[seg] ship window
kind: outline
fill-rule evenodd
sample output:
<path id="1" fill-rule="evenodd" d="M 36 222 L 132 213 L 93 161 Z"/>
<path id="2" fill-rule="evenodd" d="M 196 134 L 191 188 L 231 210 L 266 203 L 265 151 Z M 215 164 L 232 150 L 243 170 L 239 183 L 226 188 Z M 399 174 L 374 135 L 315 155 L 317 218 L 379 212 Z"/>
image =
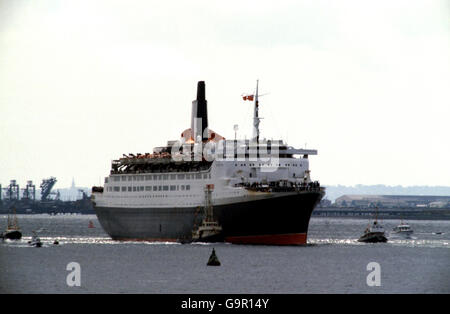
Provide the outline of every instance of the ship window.
<path id="1" fill-rule="evenodd" d="M 165 180 L 168 180 L 168 175 L 163 175 L 163 179 Z"/>
<path id="2" fill-rule="evenodd" d="M 210 180 L 211 178 L 211 174 L 209 172 L 208 176 Z"/>
<path id="3" fill-rule="evenodd" d="M 120 180 L 120 177 L 116 176 L 114 176 L 113 178 L 113 182 L 114 181 L 116 182 Z"/>
<path id="4" fill-rule="evenodd" d="M 177 192 L 179 189 L 179 185 L 177 185 L 176 188 Z"/>
<path id="5" fill-rule="evenodd" d="M 162 190 L 162 186 L 158 186 L 158 191 L 161 191 Z"/>
<path id="6" fill-rule="evenodd" d="M 205 173 L 203 176 L 203 179 L 207 179 L 208 177 L 207 173 L 206 175 Z"/>
<path id="7" fill-rule="evenodd" d="M 132 181 L 132 176 L 128 176 L 128 181 Z"/>
<path id="8" fill-rule="evenodd" d="M 121 179 L 122 181 L 126 181 L 126 176 L 122 176 Z"/>
<path id="9" fill-rule="evenodd" d="M 134 193 L 136 191 L 136 187 L 134 185 L 133 189 Z"/>
<path id="10" fill-rule="evenodd" d="M 164 185 L 166 186 L 163 186 L 163 191 L 168 191 L 169 190 L 169 186 L 168 185 Z"/>
<path id="11" fill-rule="evenodd" d="M 185 185 L 181 185 L 181 190 L 184 191 L 185 189 Z"/>
<path id="12" fill-rule="evenodd" d="M 183 174 L 178 174 L 177 177 L 179 179 L 184 179 L 185 177 L 185 175 Z"/>
<path id="13" fill-rule="evenodd" d="M 186 179 L 190 179 L 190 174 L 186 174 Z"/>
<path id="14" fill-rule="evenodd" d="M 201 179 L 202 177 L 202 175 L 200 174 L 196 174 L 196 179 Z"/>
<path id="15" fill-rule="evenodd" d="M 145 178 L 147 180 L 151 180 L 152 176 L 150 175 L 146 175 Z"/>
<path id="16" fill-rule="evenodd" d="M 135 175 L 134 177 L 133 175 L 133 181 L 136 181 L 137 180 Z"/>
<path id="17" fill-rule="evenodd" d="M 190 190 L 190 185 L 186 185 L 186 190 Z"/>
<path id="18" fill-rule="evenodd" d="M 157 186 L 153 186 L 153 191 L 157 191 L 158 187 Z"/>
<path id="19" fill-rule="evenodd" d="M 146 186 L 145 189 L 147 191 L 151 191 L 152 189 L 152 187 L 150 186 Z"/>
<path id="20" fill-rule="evenodd" d="M 127 191 L 127 187 L 126 186 L 122 186 L 122 192 L 126 192 Z"/>
<path id="21" fill-rule="evenodd" d="M 109 178 L 105 177 L 105 183 L 108 183 L 108 179 Z"/>
<path id="22" fill-rule="evenodd" d="M 176 186 L 175 185 L 171 185 L 170 187 L 170 191 L 175 191 L 176 190 Z"/>
<path id="23" fill-rule="evenodd" d="M 129 193 L 130 192 L 132 191 L 132 187 L 130 185 L 128 188 Z"/>
<path id="24" fill-rule="evenodd" d="M 176 175 L 175 174 L 171 174 L 170 177 L 171 180 L 175 180 L 176 179 Z"/>
<path id="25" fill-rule="evenodd" d="M 144 186 L 140 186 L 140 191 L 144 191 Z"/>

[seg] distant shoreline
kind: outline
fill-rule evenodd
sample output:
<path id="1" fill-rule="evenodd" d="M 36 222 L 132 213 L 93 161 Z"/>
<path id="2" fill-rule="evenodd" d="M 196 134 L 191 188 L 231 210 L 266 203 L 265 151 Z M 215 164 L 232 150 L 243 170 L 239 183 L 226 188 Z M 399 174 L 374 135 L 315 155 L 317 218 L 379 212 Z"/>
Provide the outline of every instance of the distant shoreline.
<path id="1" fill-rule="evenodd" d="M 312 217 L 339 218 L 349 218 L 364 219 L 373 218 L 377 214 L 379 219 L 388 219 L 399 220 L 403 219 L 414 220 L 450 220 L 450 208 L 381 208 L 376 211 L 375 208 L 338 207 L 318 207 L 312 212 Z"/>

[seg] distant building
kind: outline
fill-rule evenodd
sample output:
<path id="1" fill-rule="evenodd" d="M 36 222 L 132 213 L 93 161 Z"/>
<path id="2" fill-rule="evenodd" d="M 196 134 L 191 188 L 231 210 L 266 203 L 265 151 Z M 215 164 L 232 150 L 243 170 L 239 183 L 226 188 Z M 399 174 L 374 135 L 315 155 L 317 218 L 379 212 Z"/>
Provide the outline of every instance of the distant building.
<path id="1" fill-rule="evenodd" d="M 439 208 L 450 207 L 448 201 L 447 203 L 443 201 L 434 201 L 436 202 L 431 202 L 429 205 L 429 207 L 435 208 Z"/>
<path id="2" fill-rule="evenodd" d="M 341 207 L 364 207 L 395 208 L 403 207 L 404 208 L 421 207 L 450 208 L 450 196 L 415 195 L 344 195 L 336 199 L 334 206 Z"/>
<path id="3" fill-rule="evenodd" d="M 321 207 L 330 207 L 332 204 L 333 203 L 329 200 L 325 198 L 321 200 L 318 206 Z"/>

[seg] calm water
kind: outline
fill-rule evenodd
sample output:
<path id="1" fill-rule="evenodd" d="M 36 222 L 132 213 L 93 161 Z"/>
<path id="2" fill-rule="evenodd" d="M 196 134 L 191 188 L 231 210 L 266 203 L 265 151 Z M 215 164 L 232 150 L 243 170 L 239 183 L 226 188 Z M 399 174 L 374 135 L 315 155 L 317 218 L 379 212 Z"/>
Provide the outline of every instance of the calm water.
<path id="1" fill-rule="evenodd" d="M 296 293 L 450 293 L 450 221 L 408 221 L 414 230 L 413 239 L 391 238 L 387 244 L 363 244 L 356 241 L 366 226 L 368 220 L 329 218 L 313 218 L 310 224 L 309 245 L 300 247 L 252 246 L 242 246 L 227 244 L 214 244 L 124 243 L 112 241 L 102 229 L 95 216 L 79 216 L 18 215 L 24 237 L 20 242 L 6 241 L 0 244 L 0 293 L 281 293 L 285 294 Z M 65 281 L 70 272 L 65 269 L 70 262 L 78 262 L 81 268 L 81 287 L 69 287 Z M 366 269 L 368 262 L 378 262 L 381 268 L 381 287 L 367 286 L 366 279 L 370 272 Z M 28 245 L 33 230 L 42 229 L 39 234 L 44 243 L 43 248 L 35 248 Z M 214 246 L 222 267 L 207 267 L 206 263 Z M 381 222 L 388 232 L 400 221 L 386 220 Z M 6 216 L 0 216 L 0 229 L 6 227 Z M 95 228 L 88 228 L 89 221 L 93 221 Z M 52 245 L 55 239 L 59 239 L 60 245 Z"/>

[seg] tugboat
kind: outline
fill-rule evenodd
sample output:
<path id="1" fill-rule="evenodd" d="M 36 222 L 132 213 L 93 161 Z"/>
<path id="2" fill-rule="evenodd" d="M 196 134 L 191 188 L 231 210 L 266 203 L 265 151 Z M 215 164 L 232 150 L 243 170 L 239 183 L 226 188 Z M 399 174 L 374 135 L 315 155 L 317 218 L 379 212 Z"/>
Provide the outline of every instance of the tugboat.
<path id="1" fill-rule="evenodd" d="M 411 236 L 411 235 L 413 232 L 412 228 L 407 224 L 402 221 L 401 222 L 401 223 L 395 227 L 394 226 L 392 234 L 402 235 L 407 237 Z"/>
<path id="2" fill-rule="evenodd" d="M 222 228 L 214 218 L 213 215 L 213 209 L 211 203 L 211 195 L 214 188 L 214 184 L 208 184 L 205 188 L 205 197 L 204 218 L 198 228 L 193 230 L 192 239 L 193 242 L 223 242 Z"/>
<path id="3" fill-rule="evenodd" d="M 369 225 L 365 230 L 364 234 L 358 239 L 358 242 L 375 243 L 381 242 L 383 243 L 387 242 L 387 238 L 386 238 L 384 229 L 377 221 L 377 211 L 375 220 L 372 225 L 372 226 Z"/>
<path id="4" fill-rule="evenodd" d="M 15 211 L 15 207 L 13 210 L 13 218 L 11 218 L 8 214 L 7 227 L 6 231 L 2 234 L 2 238 L 6 239 L 15 240 L 20 240 L 22 236 L 19 225 L 18 224 L 16 215 Z"/>

